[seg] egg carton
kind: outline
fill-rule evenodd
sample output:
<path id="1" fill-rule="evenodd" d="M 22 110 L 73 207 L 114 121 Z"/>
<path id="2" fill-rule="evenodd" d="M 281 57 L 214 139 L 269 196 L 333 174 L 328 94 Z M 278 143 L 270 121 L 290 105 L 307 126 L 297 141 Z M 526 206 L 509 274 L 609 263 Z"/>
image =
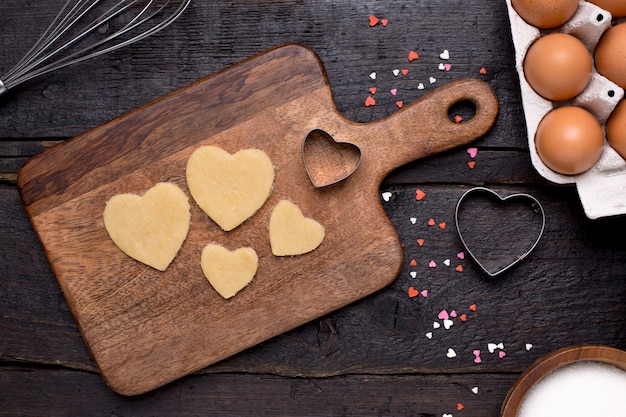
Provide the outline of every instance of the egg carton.
<path id="1" fill-rule="evenodd" d="M 512 7 L 511 0 L 506 0 L 515 53 L 516 67 L 519 77 L 522 101 L 527 130 L 531 162 L 539 174 L 550 181 L 560 184 L 575 183 L 586 217 L 593 219 L 626 214 L 626 161 L 605 141 L 602 155 L 596 164 L 586 172 L 576 175 L 564 175 L 554 172 L 543 163 L 537 153 L 534 140 L 538 125 L 544 116 L 555 107 L 554 103 L 538 95 L 527 82 L 523 70 L 523 64 L 526 53 L 531 44 L 543 34 L 554 32 L 568 33 L 580 39 L 592 54 L 602 34 L 611 27 L 614 22 L 609 12 L 591 3 L 580 0 L 578 9 L 572 18 L 560 27 L 550 30 L 541 30 L 525 22 Z M 571 100 L 560 104 L 576 105 L 589 111 L 595 115 L 605 129 L 606 121 L 617 104 L 624 96 L 624 90 L 614 83 L 599 74 L 594 67 L 590 82 L 580 94 Z"/>

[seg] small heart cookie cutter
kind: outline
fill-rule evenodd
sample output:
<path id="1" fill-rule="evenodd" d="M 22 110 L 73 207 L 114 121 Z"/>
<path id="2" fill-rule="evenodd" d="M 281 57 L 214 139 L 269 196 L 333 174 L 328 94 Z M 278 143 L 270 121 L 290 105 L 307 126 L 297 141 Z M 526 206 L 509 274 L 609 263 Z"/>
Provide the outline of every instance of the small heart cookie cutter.
<path id="1" fill-rule="evenodd" d="M 322 129 L 317 128 L 312 130 L 306 135 L 302 145 L 302 158 L 308 177 L 315 188 L 323 188 L 343 181 L 355 173 L 361 162 L 362 156 L 362 152 L 359 146 L 350 142 L 342 142 L 336 141 L 332 135 Z"/>
<path id="2" fill-rule="evenodd" d="M 544 209 L 540 202 L 532 195 L 524 193 L 517 193 L 511 194 L 505 197 L 501 197 L 497 192 L 485 187 L 475 187 L 466 191 L 458 200 L 455 211 L 455 223 L 459 237 L 465 249 L 486 274 L 492 277 L 498 276 L 511 268 L 520 262 L 532 252 L 538 244 L 545 230 L 546 218 Z M 490 197 L 495 198 L 501 203 L 515 199 L 525 199 L 531 201 L 533 208 L 538 209 L 541 216 L 541 227 L 533 244 L 523 253 L 514 260 L 504 267 L 494 271 L 486 267 L 471 250 L 463 237 L 459 223 L 459 214 L 463 201 L 469 196 L 477 193 L 485 193 Z"/>

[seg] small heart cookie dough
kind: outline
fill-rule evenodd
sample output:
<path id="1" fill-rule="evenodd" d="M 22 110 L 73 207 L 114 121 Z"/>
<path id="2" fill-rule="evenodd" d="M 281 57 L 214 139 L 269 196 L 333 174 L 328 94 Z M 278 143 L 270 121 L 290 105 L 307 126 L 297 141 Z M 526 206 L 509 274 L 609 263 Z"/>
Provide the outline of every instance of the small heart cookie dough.
<path id="1" fill-rule="evenodd" d="M 273 210 L 270 218 L 269 229 L 270 242 L 273 254 L 276 256 L 285 256 L 300 255 L 314 250 L 321 244 L 325 236 L 325 228 L 319 223 L 313 219 L 304 217 L 299 207 L 291 201 L 285 200 L 281 200 Z"/>
<path id="2" fill-rule="evenodd" d="M 151 188 L 142 196 L 134 194 L 119 194 L 112 197 L 106 204 L 103 215 L 105 228 L 113 241 L 124 253 L 136 260 L 164 272 L 180 250 L 189 230 L 191 217 L 189 200 L 185 194 L 177 185 L 163 182 L 157 184 Z"/>
<path id="3" fill-rule="evenodd" d="M 218 147 L 212 146 L 202 146 L 193 152 L 187 163 L 186 172 L 188 186 L 192 196 L 200 208 L 216 223 L 225 231 L 229 231 L 235 228 L 249 218 L 265 203 L 271 192 L 274 179 L 274 168 L 270 159 L 264 152 L 258 149 L 245 149 L 232 154 Z"/>
<path id="4" fill-rule="evenodd" d="M 258 266 L 258 258 L 254 249 L 247 247 L 241 248 L 231 251 L 218 244 L 209 244 L 203 250 L 201 256 L 201 267 L 205 276 L 213 287 L 223 298 L 227 299 L 232 297 L 251 282 L 256 273 Z"/>

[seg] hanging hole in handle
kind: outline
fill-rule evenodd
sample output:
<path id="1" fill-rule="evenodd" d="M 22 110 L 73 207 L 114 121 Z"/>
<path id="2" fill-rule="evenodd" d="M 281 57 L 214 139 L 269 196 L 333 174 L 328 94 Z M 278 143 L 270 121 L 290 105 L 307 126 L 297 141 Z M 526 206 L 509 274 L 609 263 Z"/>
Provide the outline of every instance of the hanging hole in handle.
<path id="1" fill-rule="evenodd" d="M 461 123 L 466 122 L 470 120 L 476 116 L 476 110 L 477 112 L 476 104 L 472 101 L 468 99 L 464 99 L 454 103 L 449 107 L 448 112 L 448 117 L 452 122 L 457 123 Z"/>

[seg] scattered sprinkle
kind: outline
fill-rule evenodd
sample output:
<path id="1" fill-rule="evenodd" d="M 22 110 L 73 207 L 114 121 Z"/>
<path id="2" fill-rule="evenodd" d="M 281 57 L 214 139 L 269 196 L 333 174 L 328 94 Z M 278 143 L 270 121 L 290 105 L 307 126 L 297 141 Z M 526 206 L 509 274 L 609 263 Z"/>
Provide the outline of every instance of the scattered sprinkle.
<path id="1" fill-rule="evenodd" d="M 533 345 L 531 343 L 527 343 L 525 346 L 526 350 L 529 351 L 532 349 Z"/>
<path id="2" fill-rule="evenodd" d="M 417 296 L 419 293 L 419 291 L 413 287 L 411 285 L 408 290 L 408 296 L 409 298 L 413 298 Z"/>
<path id="3" fill-rule="evenodd" d="M 460 115 L 455 115 L 454 119 L 456 123 L 461 123 L 463 121 L 463 117 Z"/>
<path id="4" fill-rule="evenodd" d="M 479 392 L 479 388 L 480 387 L 476 386 L 471 389 L 472 393 L 474 393 L 476 396 Z"/>
<path id="5" fill-rule="evenodd" d="M 409 70 L 407 69 L 403 69 L 402 68 L 401 73 L 403 76 L 407 76 L 409 72 Z"/>
<path id="6" fill-rule="evenodd" d="M 370 73 L 369 77 L 373 80 L 375 80 L 377 76 L 376 72 L 371 72 L 373 73 Z"/>
<path id="7" fill-rule="evenodd" d="M 480 356 L 481 353 L 480 350 L 474 350 L 473 353 L 475 357 L 474 359 L 474 363 L 480 364 L 482 361 L 481 357 Z"/>
<path id="8" fill-rule="evenodd" d="M 483 75 L 487 74 L 487 71 L 485 67 L 482 67 L 479 71 L 480 74 Z"/>
<path id="9" fill-rule="evenodd" d="M 388 24 L 388 19 L 384 18 L 380 20 L 381 23 L 383 27 L 386 27 Z"/>
<path id="10" fill-rule="evenodd" d="M 433 260 L 431 260 L 429 264 L 429 267 L 432 268 L 436 268 L 437 265 L 435 261 Z"/>
<path id="11" fill-rule="evenodd" d="M 449 313 L 444 309 L 438 314 L 438 318 L 441 320 L 445 320 L 449 319 Z"/>
<path id="12" fill-rule="evenodd" d="M 368 96 L 365 101 L 365 106 L 368 107 L 377 105 L 375 100 L 372 96 Z"/>
<path id="13" fill-rule="evenodd" d="M 444 328 L 447 330 L 451 328 L 453 324 L 453 321 L 448 319 L 443 321 Z"/>
<path id="14" fill-rule="evenodd" d="M 458 272 L 463 272 L 463 266 L 460 264 L 456 266 L 455 269 Z"/>
<path id="15" fill-rule="evenodd" d="M 476 162 L 474 161 L 469 161 L 467 164 L 470 169 L 474 169 L 475 167 Z"/>
<path id="16" fill-rule="evenodd" d="M 474 312 L 477 311 L 477 305 L 475 304 L 473 304 L 469 306 L 469 310 Z"/>
<path id="17" fill-rule="evenodd" d="M 464 313 L 460 315 L 459 318 L 462 322 L 465 322 L 467 319 L 467 315 Z"/>
<path id="18" fill-rule="evenodd" d="M 478 149 L 476 148 L 477 147 L 467 148 L 467 152 L 471 158 L 475 158 L 477 155 Z"/>
<path id="19" fill-rule="evenodd" d="M 434 84 L 437 81 L 436 78 L 431 76 L 429 79 L 430 84 Z"/>
<path id="20" fill-rule="evenodd" d="M 453 358 L 456 357 L 456 352 L 453 350 L 455 349 L 449 348 L 447 353 L 447 357 L 449 358 Z"/>
<path id="21" fill-rule="evenodd" d="M 392 195 L 392 193 L 390 192 L 383 192 L 381 196 L 382 196 L 383 200 L 387 202 L 389 201 Z"/>
<path id="22" fill-rule="evenodd" d="M 448 50 L 444 50 L 440 55 L 440 58 L 444 60 L 448 60 L 449 58 L 449 52 Z"/>
<path id="23" fill-rule="evenodd" d="M 464 405 L 461 403 L 457 403 L 457 411 L 460 411 L 464 409 Z"/>
<path id="24" fill-rule="evenodd" d="M 412 259 L 409 264 L 409 265 L 413 267 L 417 266 L 417 263 L 415 259 Z"/>
<path id="25" fill-rule="evenodd" d="M 416 224 L 417 220 L 417 218 L 413 217 L 412 218 L 411 216 L 410 221 L 412 224 Z"/>
<path id="26" fill-rule="evenodd" d="M 395 88 L 394 88 L 390 90 L 390 93 L 394 96 L 398 95 L 397 94 L 397 91 L 399 91 Z"/>
<path id="27" fill-rule="evenodd" d="M 441 230 L 445 230 L 445 229 L 447 225 L 445 222 L 441 222 L 441 224 L 440 222 L 438 226 Z"/>
<path id="28" fill-rule="evenodd" d="M 401 100 L 395 102 L 395 103 L 397 107 L 401 109 L 403 106 L 403 101 L 399 101 Z"/>
<path id="29" fill-rule="evenodd" d="M 423 290 L 419 293 L 425 298 L 429 297 L 428 296 L 428 290 Z"/>
<path id="30" fill-rule="evenodd" d="M 432 218 L 431 217 L 428 221 L 428 225 L 430 226 L 434 226 L 435 224 L 435 220 Z"/>
<path id="31" fill-rule="evenodd" d="M 372 27 L 376 26 L 379 23 L 380 19 L 373 15 L 370 15 L 369 18 L 369 26 Z"/>
<path id="32" fill-rule="evenodd" d="M 433 328 L 436 329 L 440 328 L 440 326 L 441 326 L 439 322 L 435 321 L 434 323 L 433 321 Z"/>
<path id="33" fill-rule="evenodd" d="M 432 339 L 433 334 L 432 332 L 428 332 L 427 331 L 426 336 L 428 339 Z"/>
<path id="34" fill-rule="evenodd" d="M 422 190 L 421 189 L 417 189 L 415 192 L 415 197 L 417 201 L 421 201 L 422 200 L 426 197 L 426 193 Z"/>
<path id="35" fill-rule="evenodd" d="M 416 51 L 412 50 L 410 50 L 408 56 L 408 61 L 411 62 L 416 60 L 419 59 L 419 55 Z"/>
<path id="36" fill-rule="evenodd" d="M 369 90 L 370 94 L 375 95 L 377 91 L 377 88 L 375 87 L 370 87 Z"/>
<path id="37" fill-rule="evenodd" d="M 399 69 L 395 69 L 392 71 L 393 75 L 397 77 L 400 73 L 400 70 Z"/>
<path id="38" fill-rule="evenodd" d="M 419 238 L 419 239 L 416 240 L 416 241 L 418 245 L 418 246 L 422 247 L 424 244 L 424 239 Z"/>
<path id="39" fill-rule="evenodd" d="M 443 263 L 444 263 L 445 266 L 449 267 L 451 263 L 450 259 L 445 259 Z"/>
<path id="40" fill-rule="evenodd" d="M 423 83 L 420 82 L 418 85 L 418 90 L 423 90 L 425 88 Z"/>
<path id="41" fill-rule="evenodd" d="M 498 355 L 500 359 L 504 358 L 506 356 L 506 352 L 504 351 L 499 351 Z"/>
<path id="42" fill-rule="evenodd" d="M 411 279 L 412 278 L 416 278 L 417 276 L 417 272 L 415 271 L 414 271 L 410 272 Z"/>
<path id="43" fill-rule="evenodd" d="M 458 258 L 462 260 L 466 257 L 465 256 L 464 252 L 461 252 L 457 253 L 456 257 L 457 255 L 457 259 Z"/>

